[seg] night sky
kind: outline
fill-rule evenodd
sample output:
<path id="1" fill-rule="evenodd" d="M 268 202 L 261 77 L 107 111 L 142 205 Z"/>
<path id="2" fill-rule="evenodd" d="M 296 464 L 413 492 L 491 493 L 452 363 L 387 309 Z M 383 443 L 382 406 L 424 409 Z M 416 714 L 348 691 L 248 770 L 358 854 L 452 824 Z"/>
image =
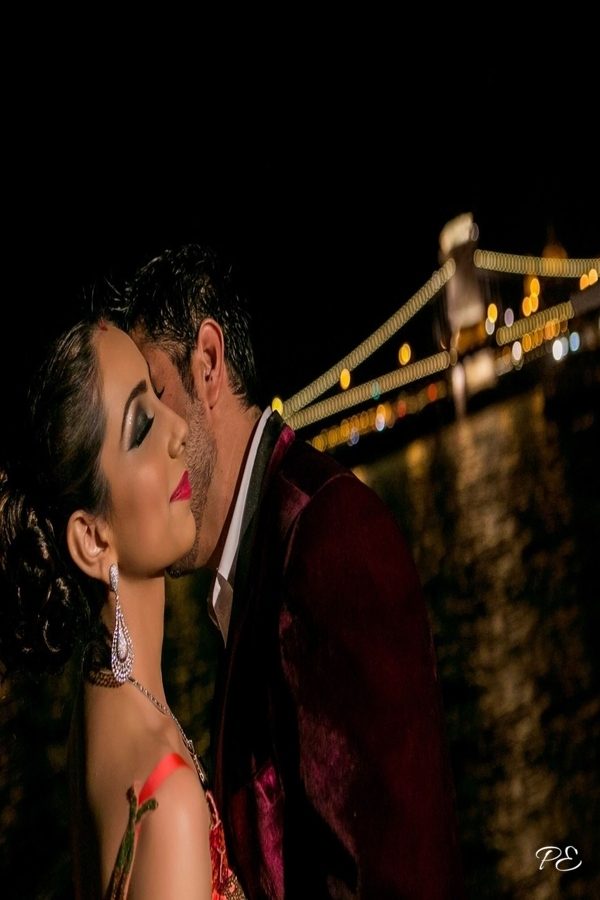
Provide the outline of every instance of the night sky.
<path id="1" fill-rule="evenodd" d="M 268 55 L 248 53 L 231 72 L 233 53 L 203 67 L 188 55 L 182 68 L 169 68 L 154 45 L 147 50 L 143 66 L 125 79 L 113 56 L 81 45 L 66 61 L 58 53 L 30 87 L 9 102 L 4 188 L 9 236 L 4 248 L 8 285 L 5 326 L 34 339 L 52 329 L 105 278 L 116 282 L 163 248 L 187 241 L 204 240 L 228 255 L 254 308 L 254 330 L 266 394 L 289 396 L 347 352 L 392 314 L 438 267 L 438 233 L 450 218 L 470 210 L 479 226 L 481 248 L 539 255 L 552 231 L 571 257 L 600 255 L 597 148 L 598 76 L 588 51 L 571 48 L 567 59 L 560 41 L 518 67 L 514 48 L 473 47 L 464 38 L 460 57 L 450 48 L 434 68 L 425 54 L 415 62 L 403 61 L 411 39 L 385 41 L 378 55 L 372 22 L 369 60 L 357 50 L 361 23 L 356 19 L 352 42 L 320 43 L 304 54 L 283 42 Z"/>

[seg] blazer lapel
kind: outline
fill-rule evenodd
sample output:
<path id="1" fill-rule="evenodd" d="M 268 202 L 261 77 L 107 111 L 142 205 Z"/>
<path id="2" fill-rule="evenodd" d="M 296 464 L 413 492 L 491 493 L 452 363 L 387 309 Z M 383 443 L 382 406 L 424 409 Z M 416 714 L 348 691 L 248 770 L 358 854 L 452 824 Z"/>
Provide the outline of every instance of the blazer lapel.
<path id="1" fill-rule="evenodd" d="M 275 412 L 268 418 L 258 449 L 250 481 L 242 522 L 241 534 L 235 573 L 234 599 L 232 609 L 229 635 L 231 640 L 234 637 L 237 625 L 245 609 L 248 596 L 248 572 L 252 555 L 252 550 L 258 517 L 259 503 L 265 480 L 265 475 L 275 447 L 284 426 L 281 416 Z"/>
<path id="2" fill-rule="evenodd" d="M 252 552 L 259 518 L 260 499 L 271 469 L 281 454 L 275 452 L 283 430 L 293 435 L 279 414 L 275 412 L 269 417 L 260 441 L 250 480 L 247 499 L 243 514 L 241 535 L 235 574 L 234 593 L 227 645 L 222 654 L 217 675 L 215 689 L 216 738 L 214 745 L 215 798 L 219 809 L 225 812 L 224 799 L 224 788 L 221 776 L 223 770 L 225 734 L 224 724 L 226 718 L 228 695 L 241 632 L 250 594 L 249 573 L 253 556 Z M 284 450 L 290 441 L 284 441 Z"/>

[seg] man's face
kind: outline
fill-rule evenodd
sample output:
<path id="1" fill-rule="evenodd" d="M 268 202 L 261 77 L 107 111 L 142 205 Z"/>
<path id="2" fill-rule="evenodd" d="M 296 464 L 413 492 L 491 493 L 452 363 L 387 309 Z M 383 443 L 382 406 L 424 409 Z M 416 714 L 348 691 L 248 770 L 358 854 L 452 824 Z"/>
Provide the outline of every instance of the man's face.
<path id="1" fill-rule="evenodd" d="M 142 340 L 138 334 L 132 333 L 133 338 L 148 363 L 153 384 L 162 401 L 186 421 L 189 429 L 186 451 L 187 464 L 192 491 L 191 509 L 196 523 L 196 538 L 191 550 L 171 567 L 170 573 L 174 575 L 182 574 L 196 568 L 206 565 L 214 550 L 205 526 L 206 510 L 217 454 L 215 438 L 210 428 L 202 401 L 189 395 L 184 386 L 179 372 L 164 350 Z"/>

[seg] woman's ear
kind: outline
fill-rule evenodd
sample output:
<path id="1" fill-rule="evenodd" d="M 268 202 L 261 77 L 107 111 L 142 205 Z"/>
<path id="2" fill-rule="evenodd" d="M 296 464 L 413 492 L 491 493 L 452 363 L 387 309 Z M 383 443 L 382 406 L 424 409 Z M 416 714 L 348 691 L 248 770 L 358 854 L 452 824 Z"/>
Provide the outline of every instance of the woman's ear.
<path id="1" fill-rule="evenodd" d="M 83 510 L 78 510 L 71 514 L 67 525 L 66 538 L 71 557 L 80 570 L 91 577 L 104 581 L 103 574 L 108 571 L 107 559 L 110 554 L 109 529 L 107 523 L 103 518 L 92 515 Z"/>
<path id="2" fill-rule="evenodd" d="M 217 401 L 226 376 L 224 338 L 222 330 L 218 323 L 210 317 L 202 321 L 198 332 L 195 351 L 192 357 L 192 370 L 197 398 L 203 399 L 209 408 L 213 407 Z"/>

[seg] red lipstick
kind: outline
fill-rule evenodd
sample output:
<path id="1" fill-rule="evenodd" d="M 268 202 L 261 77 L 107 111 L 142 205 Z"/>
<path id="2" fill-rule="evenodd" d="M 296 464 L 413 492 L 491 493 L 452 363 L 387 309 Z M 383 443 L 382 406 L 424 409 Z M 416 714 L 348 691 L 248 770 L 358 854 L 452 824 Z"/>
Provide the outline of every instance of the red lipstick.
<path id="1" fill-rule="evenodd" d="M 170 502 L 181 500 L 189 500 L 192 493 L 187 470 L 185 470 L 178 484 L 170 498 Z"/>

